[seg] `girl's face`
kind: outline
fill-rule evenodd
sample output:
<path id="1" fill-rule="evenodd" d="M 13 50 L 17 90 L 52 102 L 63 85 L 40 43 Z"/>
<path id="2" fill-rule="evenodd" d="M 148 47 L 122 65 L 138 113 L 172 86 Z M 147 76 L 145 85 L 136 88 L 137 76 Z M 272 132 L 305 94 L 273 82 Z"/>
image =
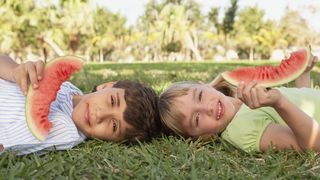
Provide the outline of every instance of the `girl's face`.
<path id="1" fill-rule="evenodd" d="M 201 84 L 198 84 L 191 87 L 187 94 L 176 98 L 176 102 L 175 104 L 180 112 L 184 113 L 184 118 L 181 122 L 182 131 L 189 135 L 189 136 L 196 137 L 218 133 L 222 132 L 227 126 L 231 121 L 238 110 L 240 106 L 241 102 L 234 98 L 226 96 L 210 86 Z"/>

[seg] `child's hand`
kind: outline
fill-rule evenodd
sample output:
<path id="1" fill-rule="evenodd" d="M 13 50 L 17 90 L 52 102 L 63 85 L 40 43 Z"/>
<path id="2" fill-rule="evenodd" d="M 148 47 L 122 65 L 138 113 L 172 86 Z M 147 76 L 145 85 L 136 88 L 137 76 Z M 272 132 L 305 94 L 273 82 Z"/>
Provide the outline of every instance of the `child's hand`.
<path id="1" fill-rule="evenodd" d="M 311 81 L 310 72 L 313 68 L 317 62 L 318 60 L 317 56 L 313 56 L 312 54 L 312 60 L 309 65 L 308 65 L 306 69 L 295 81 L 296 87 L 298 88 L 305 87 L 309 87 L 310 89 L 311 85 Z"/>
<path id="2" fill-rule="evenodd" d="M 264 87 L 256 87 L 257 83 L 253 81 L 247 84 L 243 82 L 240 83 L 237 89 L 237 95 L 239 99 L 252 109 L 261 108 L 259 107 L 269 106 L 274 107 L 279 104 L 280 100 L 281 102 L 282 95 L 278 90 L 274 89 L 269 90 Z"/>
<path id="3" fill-rule="evenodd" d="M 42 79 L 43 75 L 44 67 L 44 62 L 39 60 L 40 61 L 32 62 L 26 62 L 19 65 L 12 71 L 12 76 L 16 83 L 18 84 L 22 91 L 24 95 L 26 95 L 28 86 L 30 82 L 32 84 L 33 88 L 38 88 L 39 84 L 38 85 L 38 81 Z"/>
<path id="4" fill-rule="evenodd" d="M 318 57 L 317 56 L 313 56 L 311 53 L 312 57 L 312 60 L 310 64 L 309 64 L 304 72 L 305 73 L 310 73 L 310 72 L 313 68 L 316 63 L 317 63 L 318 59 Z"/>

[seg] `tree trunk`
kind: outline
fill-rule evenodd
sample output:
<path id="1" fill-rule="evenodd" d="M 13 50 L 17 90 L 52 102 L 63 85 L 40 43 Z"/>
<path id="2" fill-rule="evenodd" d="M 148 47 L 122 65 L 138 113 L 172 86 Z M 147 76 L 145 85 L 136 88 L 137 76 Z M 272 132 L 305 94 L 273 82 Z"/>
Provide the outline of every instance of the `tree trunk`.
<path id="1" fill-rule="evenodd" d="M 250 47 L 250 51 L 249 58 L 250 61 L 253 61 L 254 54 L 253 49 L 253 47 Z"/>
<path id="2" fill-rule="evenodd" d="M 85 49 L 84 55 L 86 59 L 88 62 L 92 61 L 91 57 L 92 51 L 91 53 L 92 48 L 90 45 L 89 47 Z"/>
<path id="3" fill-rule="evenodd" d="M 103 63 L 104 61 L 103 53 L 103 49 L 101 48 L 100 47 L 99 53 L 99 57 L 100 63 Z"/>
<path id="4" fill-rule="evenodd" d="M 194 43 L 191 36 L 190 37 L 190 33 L 186 33 L 185 37 L 185 41 L 186 47 L 190 49 L 195 56 L 196 61 L 200 61 L 203 60 L 197 47 Z"/>
<path id="5" fill-rule="evenodd" d="M 49 37 L 45 37 L 43 38 L 44 40 L 52 49 L 58 56 L 64 56 L 64 53 L 60 47 Z"/>
<path id="6" fill-rule="evenodd" d="M 228 39 L 227 34 L 224 34 L 224 57 L 226 58 L 229 47 L 228 46 Z"/>

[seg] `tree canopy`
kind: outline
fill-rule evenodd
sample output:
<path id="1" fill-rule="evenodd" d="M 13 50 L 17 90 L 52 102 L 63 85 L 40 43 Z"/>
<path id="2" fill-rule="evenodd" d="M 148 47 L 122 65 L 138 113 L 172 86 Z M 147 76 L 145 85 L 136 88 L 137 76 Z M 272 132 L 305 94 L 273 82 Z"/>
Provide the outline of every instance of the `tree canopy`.
<path id="1" fill-rule="evenodd" d="M 14 0 L 0 0 L 0 52 L 23 60 L 28 59 L 30 54 L 46 59 L 57 55 L 72 54 L 82 56 L 91 61 L 129 61 L 133 60 L 150 61 L 173 60 L 172 61 L 213 59 L 214 55 L 219 53 L 225 57 L 227 50 L 234 50 L 243 59 L 268 59 L 274 49 L 284 49 L 303 46 L 309 44 L 320 45 L 319 34 L 309 27 L 307 22 L 298 12 L 287 8 L 279 23 L 265 18 L 265 12 L 257 6 L 239 9 L 237 0 L 230 0 L 230 5 L 225 9 L 213 6 L 207 14 L 201 14 L 201 5 L 194 0 L 151 0 L 146 4 L 144 13 L 139 19 L 135 25 L 130 26 L 126 25 L 126 17 L 118 13 L 113 13 L 105 7 L 95 6 L 91 0 L 60 0 L 54 3 L 50 1 L 40 3 L 34 0 L 26 0 L 21 3 Z"/>

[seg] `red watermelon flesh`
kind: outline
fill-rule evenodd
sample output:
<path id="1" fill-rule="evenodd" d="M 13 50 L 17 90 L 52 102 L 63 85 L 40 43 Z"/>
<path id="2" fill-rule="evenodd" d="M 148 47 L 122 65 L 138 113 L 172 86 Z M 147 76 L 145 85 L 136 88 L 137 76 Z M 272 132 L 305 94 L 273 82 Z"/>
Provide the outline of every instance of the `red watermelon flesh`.
<path id="1" fill-rule="evenodd" d="M 50 110 L 50 106 L 51 102 L 55 100 L 58 92 L 62 83 L 67 80 L 73 73 L 81 68 L 84 61 L 78 57 L 72 56 L 66 56 L 62 57 L 59 57 L 51 61 L 47 64 L 45 66 L 43 77 L 41 81 L 39 81 L 39 86 L 37 89 L 33 89 L 30 84 L 26 99 L 26 119 L 28 127 L 34 136 L 41 141 L 45 139 L 49 133 L 49 132 L 52 127 L 52 123 L 48 119 L 48 115 Z"/>
<path id="2" fill-rule="evenodd" d="M 288 59 L 283 60 L 280 65 L 276 66 L 266 65 L 267 66 L 249 67 L 240 68 L 232 71 L 222 72 L 221 77 L 232 85 L 237 86 L 241 80 L 247 83 L 255 80 L 258 86 L 270 87 L 277 86 L 282 84 L 287 83 L 295 79 L 301 75 L 312 61 L 312 57 L 310 48 L 306 48 L 293 52 Z"/>

